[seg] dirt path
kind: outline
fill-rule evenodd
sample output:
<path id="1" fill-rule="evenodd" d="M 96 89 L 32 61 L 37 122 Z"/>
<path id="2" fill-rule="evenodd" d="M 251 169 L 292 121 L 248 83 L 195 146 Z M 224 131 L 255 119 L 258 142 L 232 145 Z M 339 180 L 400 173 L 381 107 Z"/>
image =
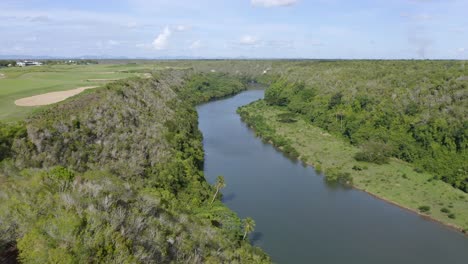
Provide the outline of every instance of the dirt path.
<path id="1" fill-rule="evenodd" d="M 37 95 L 16 100 L 15 104 L 19 106 L 38 106 L 47 105 L 59 102 L 64 100 L 70 97 L 80 93 L 87 89 L 95 88 L 99 86 L 90 86 L 86 87 L 82 87 L 71 90 L 63 91 L 53 92 Z"/>

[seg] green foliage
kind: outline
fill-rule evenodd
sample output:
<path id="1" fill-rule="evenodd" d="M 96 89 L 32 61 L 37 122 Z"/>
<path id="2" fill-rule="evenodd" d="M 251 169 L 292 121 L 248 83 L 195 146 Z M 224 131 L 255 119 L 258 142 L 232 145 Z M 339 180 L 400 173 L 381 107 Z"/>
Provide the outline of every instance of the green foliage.
<path id="1" fill-rule="evenodd" d="M 430 206 L 424 205 L 423 206 L 419 206 L 418 208 L 420 212 L 426 213 L 430 211 L 431 207 L 430 209 Z"/>
<path id="2" fill-rule="evenodd" d="M 358 161 L 372 162 L 377 164 L 381 164 L 388 163 L 388 160 L 391 155 L 391 150 L 389 146 L 385 144 L 377 142 L 366 142 L 362 147 L 362 151 L 356 153 L 354 158 Z"/>
<path id="3" fill-rule="evenodd" d="M 337 169 L 330 169 L 325 172 L 325 180 L 329 183 L 336 183 L 347 184 L 351 184 L 353 183 L 353 179 L 350 173 L 346 172 L 343 172 Z"/>
<path id="4" fill-rule="evenodd" d="M 352 169 L 356 171 L 360 171 L 368 169 L 367 166 L 353 165 Z"/>
<path id="5" fill-rule="evenodd" d="M 257 134 L 262 136 L 264 140 L 269 142 L 280 149 L 284 154 L 290 158 L 295 159 L 299 158 L 299 153 L 292 145 L 290 141 L 285 138 L 278 135 L 273 128 L 270 127 L 262 116 L 258 115 L 250 115 L 246 110 L 245 112 L 245 107 L 240 107 L 237 111 L 240 115 L 242 120 L 254 128 Z"/>
<path id="6" fill-rule="evenodd" d="M 243 240 L 245 240 L 246 236 L 250 233 L 254 231 L 255 227 L 255 222 L 252 218 L 248 217 L 247 218 L 243 220 L 243 225 L 244 233 Z"/>
<path id="7" fill-rule="evenodd" d="M 14 60 L 0 60 L 0 68 L 4 67 L 15 66 L 16 66 L 16 61 Z"/>
<path id="8" fill-rule="evenodd" d="M 443 209 L 442 207 L 440 211 L 443 213 L 450 213 L 450 210 L 444 207 Z"/>
<path id="9" fill-rule="evenodd" d="M 192 104 L 237 92 L 245 88 L 241 81 L 234 83 L 221 81 L 222 75 L 202 76 L 187 72 L 165 72 L 153 79 L 131 79 L 110 84 L 104 89 L 88 92 L 39 113 L 27 121 L 28 134 L 23 126 L 1 128 L 1 139 L 9 160 L 3 161 L 0 173 L 0 249 L 16 243 L 21 263 L 269 263 L 269 258 L 263 252 L 242 241 L 241 220 L 220 202 L 209 204 L 215 189 L 206 182 L 203 173 L 203 159 L 202 136 L 198 128 L 197 114 Z M 191 82 L 196 79 L 207 79 L 214 84 L 195 93 Z"/>
<path id="10" fill-rule="evenodd" d="M 466 80 L 459 77 L 468 75 L 464 62 L 442 61 L 357 61 L 321 62 L 311 61 L 285 63 L 278 67 L 277 72 L 265 94 L 265 100 L 267 104 L 281 107 L 293 114 L 301 114 L 315 125 L 344 138 L 354 145 L 363 145 L 363 151 L 356 155 L 357 160 L 384 164 L 392 156 L 414 164 L 415 166 L 439 176 L 444 181 L 468 193 L 467 141 L 468 135 L 467 109 L 465 104 L 467 84 Z"/>
<path id="11" fill-rule="evenodd" d="M 219 73 L 203 73 L 192 75 L 188 78 L 183 90 L 180 90 L 180 97 L 185 100 L 189 101 L 196 104 L 236 94 L 246 89 L 246 85 L 241 78 L 227 74 Z"/>
<path id="12" fill-rule="evenodd" d="M 25 126 L 24 123 L 20 122 L 18 123 L 8 124 L 0 122 L 0 161 L 4 160 L 12 155 L 12 150 L 11 152 L 12 145 L 15 139 L 20 138 L 26 136 L 27 131 Z"/>
<path id="13" fill-rule="evenodd" d="M 296 115 L 296 114 L 288 112 L 284 113 L 282 113 L 278 115 L 277 114 L 277 119 L 279 122 L 286 123 L 292 123 L 297 122 Z"/>

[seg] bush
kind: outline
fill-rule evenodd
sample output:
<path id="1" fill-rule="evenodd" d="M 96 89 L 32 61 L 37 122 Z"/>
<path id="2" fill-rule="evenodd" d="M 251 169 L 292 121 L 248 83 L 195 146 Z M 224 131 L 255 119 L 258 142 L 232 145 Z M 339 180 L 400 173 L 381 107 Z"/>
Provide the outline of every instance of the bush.
<path id="1" fill-rule="evenodd" d="M 351 184 L 353 183 L 353 179 L 350 173 L 346 172 L 341 172 L 334 170 L 330 170 L 326 172 L 325 178 L 328 183 L 334 183 Z"/>
<path id="2" fill-rule="evenodd" d="M 444 207 L 445 208 L 442 208 L 439 210 L 443 213 L 450 213 L 450 210 Z"/>
<path id="3" fill-rule="evenodd" d="M 26 129 L 24 123 L 9 124 L 1 123 L 0 121 L 0 161 L 7 158 L 11 156 L 12 152 L 11 149 L 13 142 L 15 138 L 23 137 L 27 134 Z"/>
<path id="4" fill-rule="evenodd" d="M 455 219 L 456 217 L 457 216 L 453 213 L 452 213 L 447 216 L 451 219 Z"/>
<path id="5" fill-rule="evenodd" d="M 288 112 L 286 113 L 282 113 L 277 115 L 277 121 L 283 123 L 292 123 L 297 122 L 296 115 L 296 114 Z"/>
<path id="6" fill-rule="evenodd" d="M 431 206 L 424 205 L 419 207 L 418 206 L 419 211 L 424 213 L 429 212 L 431 208 L 429 207 Z"/>
<path id="7" fill-rule="evenodd" d="M 361 171 L 367 169 L 369 169 L 365 166 L 355 165 L 351 168 L 356 171 Z"/>
<path id="8" fill-rule="evenodd" d="M 320 164 L 316 164 L 315 166 L 314 164 L 314 168 L 316 172 L 320 174 L 321 173 L 323 172 L 322 167 Z"/>
<path id="9" fill-rule="evenodd" d="M 362 145 L 362 151 L 359 152 L 355 154 L 354 158 L 358 161 L 370 162 L 378 164 L 383 164 L 388 163 L 389 158 L 391 155 L 391 148 L 387 144 L 378 142 L 367 142 L 366 144 Z"/>

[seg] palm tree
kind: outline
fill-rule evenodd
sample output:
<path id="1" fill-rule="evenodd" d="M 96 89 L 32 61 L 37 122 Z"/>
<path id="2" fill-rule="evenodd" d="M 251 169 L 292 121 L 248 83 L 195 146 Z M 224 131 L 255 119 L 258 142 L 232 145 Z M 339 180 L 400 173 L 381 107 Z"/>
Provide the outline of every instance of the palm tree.
<path id="1" fill-rule="evenodd" d="M 216 180 L 215 187 L 216 187 L 216 191 L 210 204 L 212 204 L 216 198 L 219 192 L 219 190 L 224 188 L 225 186 L 226 188 L 226 182 L 225 184 L 224 177 L 222 176 L 218 176 Z"/>
<path id="2" fill-rule="evenodd" d="M 254 231 L 255 226 L 255 222 L 252 218 L 248 217 L 244 220 L 244 234 L 243 239 L 244 241 L 247 235 L 248 234 Z"/>

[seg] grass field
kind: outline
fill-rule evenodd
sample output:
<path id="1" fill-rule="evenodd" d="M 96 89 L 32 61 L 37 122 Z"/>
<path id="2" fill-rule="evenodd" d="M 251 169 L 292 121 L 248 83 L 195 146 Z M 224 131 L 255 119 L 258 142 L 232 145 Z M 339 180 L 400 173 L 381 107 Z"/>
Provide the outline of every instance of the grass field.
<path id="1" fill-rule="evenodd" d="M 56 91 L 68 90 L 86 86 L 99 86 L 111 81 L 136 76 L 145 76 L 145 74 L 161 67 L 155 64 L 141 64 L 108 64 L 86 65 L 59 65 L 35 67 L 27 67 L 21 68 L 17 67 L 0 69 L 0 86 L 0 121 L 14 121 L 24 118 L 41 107 L 21 107 L 14 104 L 15 100 L 30 96 Z"/>
<path id="2" fill-rule="evenodd" d="M 341 139 L 331 135 L 303 120 L 299 120 L 294 123 L 281 123 L 277 121 L 277 115 L 284 112 L 280 108 L 266 105 L 263 100 L 242 108 L 251 115 L 259 115 L 264 118 L 269 127 L 274 128 L 275 133 L 288 139 L 293 147 L 299 152 L 301 160 L 322 171 L 337 170 L 350 173 L 354 180 L 355 187 L 414 211 L 420 212 L 421 206 L 428 206 L 430 210 L 424 213 L 434 219 L 449 225 L 455 226 L 461 229 L 468 230 L 468 195 L 439 180 L 432 180 L 433 176 L 426 173 L 417 173 L 410 164 L 393 158 L 388 164 L 379 165 L 371 163 L 354 161 L 353 155 L 360 150 Z M 365 169 L 358 171 L 352 169 L 355 165 Z M 256 131 L 261 135 L 262 131 Z"/>

